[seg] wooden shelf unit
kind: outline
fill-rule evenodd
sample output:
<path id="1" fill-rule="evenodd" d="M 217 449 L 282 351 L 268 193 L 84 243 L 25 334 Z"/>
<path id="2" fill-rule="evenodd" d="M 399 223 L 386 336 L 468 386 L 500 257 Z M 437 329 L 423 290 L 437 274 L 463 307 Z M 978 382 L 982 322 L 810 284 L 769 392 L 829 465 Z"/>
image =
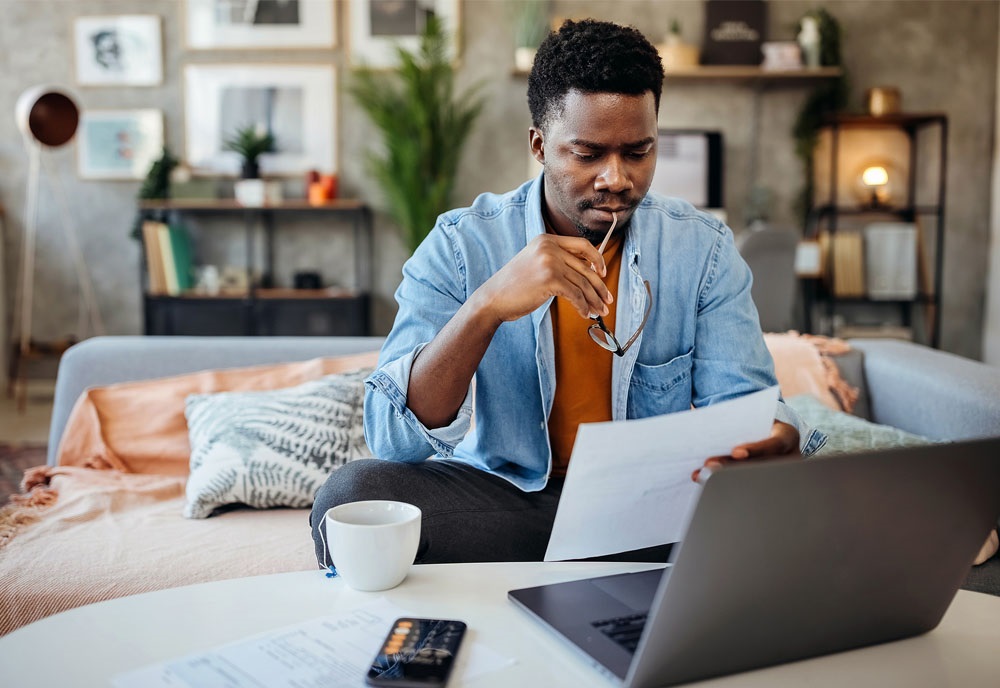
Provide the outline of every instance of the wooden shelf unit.
<path id="1" fill-rule="evenodd" d="M 372 215 L 367 205 L 356 199 L 339 199 L 320 205 L 313 205 L 304 200 L 289 200 L 281 203 L 254 207 L 243 206 L 234 199 L 172 199 L 140 201 L 139 208 L 145 218 L 154 219 L 186 214 L 219 214 L 242 215 L 246 248 L 246 268 L 248 276 L 255 274 L 255 236 L 260 225 L 264 231 L 264 264 L 261 279 L 245 290 L 225 291 L 212 295 L 191 291 L 174 295 L 152 294 L 148 291 L 148 272 L 144 257 L 141 270 L 144 293 L 144 330 L 147 335 L 288 335 L 358 336 L 371 334 L 370 297 L 372 286 Z M 273 286 L 275 243 L 278 217 L 306 213 L 347 215 L 352 221 L 354 254 L 355 282 L 352 286 L 314 289 L 297 289 Z"/>
<path id="2" fill-rule="evenodd" d="M 812 312 L 814 306 L 822 306 L 829 325 L 840 305 L 854 304 L 896 306 L 899 310 L 903 328 L 911 328 L 913 305 L 925 306 L 928 343 L 935 348 L 940 347 L 940 335 L 947 170 L 948 118 L 944 113 L 922 112 L 879 115 L 841 113 L 828 116 L 821 125 L 831 131 L 829 202 L 811 209 L 805 236 L 816 240 L 822 231 L 834 238 L 841 217 L 886 216 L 905 222 L 918 224 L 918 252 L 921 245 L 919 219 L 926 216 L 934 219 L 933 240 L 933 264 L 928 266 L 927 283 L 919 285 L 923 264 L 918 253 L 918 291 L 911 299 L 881 299 L 868 296 L 842 296 L 816 278 L 803 278 L 805 310 L 805 331 L 813 333 Z M 907 136 L 909 148 L 909 165 L 905 201 L 902 205 L 887 207 L 865 207 L 857 204 L 848 205 L 840 201 L 845 190 L 839 189 L 838 166 L 841 134 L 845 129 L 900 129 Z M 917 171 L 924 163 L 920 161 L 918 139 L 925 131 L 937 127 L 939 138 L 937 156 L 937 184 L 934 203 L 917 203 Z M 827 255 L 826 273 L 832 282 L 833 258 Z M 838 334 L 831 328 L 820 328 L 820 334 Z"/>

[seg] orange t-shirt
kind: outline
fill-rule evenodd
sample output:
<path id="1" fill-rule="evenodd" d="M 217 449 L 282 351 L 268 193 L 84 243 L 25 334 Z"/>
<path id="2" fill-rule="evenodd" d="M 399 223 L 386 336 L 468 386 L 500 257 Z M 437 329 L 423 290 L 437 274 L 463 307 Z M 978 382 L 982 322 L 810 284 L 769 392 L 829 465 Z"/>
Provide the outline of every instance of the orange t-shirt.
<path id="1" fill-rule="evenodd" d="M 611 391 L 612 362 L 614 354 L 602 348 L 591 339 L 588 329 L 593 321 L 581 317 L 568 301 L 558 296 L 550 307 L 554 337 L 556 387 L 548 425 L 553 458 L 551 476 L 565 477 L 579 424 L 585 422 L 603 422 L 612 420 Z M 609 306 L 609 314 L 603 318 L 608 329 L 614 333 L 618 284 L 621 265 L 621 238 L 612 236 L 604 252 L 607 274 L 603 281 L 615 299 Z"/>

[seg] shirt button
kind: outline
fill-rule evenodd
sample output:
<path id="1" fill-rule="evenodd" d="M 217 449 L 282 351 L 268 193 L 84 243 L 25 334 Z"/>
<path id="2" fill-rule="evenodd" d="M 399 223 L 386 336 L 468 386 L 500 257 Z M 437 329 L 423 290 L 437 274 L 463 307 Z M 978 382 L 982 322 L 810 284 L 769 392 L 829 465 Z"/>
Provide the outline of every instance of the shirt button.
<path id="1" fill-rule="evenodd" d="M 541 422 L 539 427 L 540 427 L 541 430 L 544 430 L 545 428 L 545 423 L 543 422 Z"/>

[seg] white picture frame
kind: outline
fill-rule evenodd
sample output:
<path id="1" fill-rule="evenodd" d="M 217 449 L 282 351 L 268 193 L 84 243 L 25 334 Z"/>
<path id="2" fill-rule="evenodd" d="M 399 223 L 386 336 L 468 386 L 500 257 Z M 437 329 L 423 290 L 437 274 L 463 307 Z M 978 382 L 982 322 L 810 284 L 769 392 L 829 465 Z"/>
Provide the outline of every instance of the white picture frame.
<path id="1" fill-rule="evenodd" d="M 184 70 L 185 156 L 195 175 L 203 176 L 239 176 L 242 160 L 236 152 L 224 150 L 224 142 L 239 128 L 250 125 L 263 130 L 270 130 L 275 138 L 276 151 L 260 156 L 261 176 L 295 176 L 314 170 L 328 174 L 337 173 L 337 97 L 336 74 L 332 65 L 271 64 L 187 64 Z"/>
<path id="2" fill-rule="evenodd" d="M 144 179 L 153 163 L 161 156 L 164 144 L 164 123 L 162 111 L 155 109 L 109 110 L 87 109 L 82 112 L 77 137 L 77 164 L 79 176 L 84 179 L 105 180 L 133 180 Z"/>
<path id="3" fill-rule="evenodd" d="M 76 82 L 82 86 L 157 86 L 163 82 L 163 59 L 161 17 L 156 15 L 110 15 L 77 17 L 74 22 L 74 47 Z"/>
<path id="4" fill-rule="evenodd" d="M 185 40 L 188 48 L 196 50 L 229 49 L 311 49 L 336 47 L 336 0 L 185 0 Z"/>
<path id="5" fill-rule="evenodd" d="M 348 23 L 349 33 L 348 44 L 350 61 L 353 66 L 362 66 L 374 69 L 388 69 L 397 65 L 396 46 L 415 52 L 419 46 L 419 37 L 428 12 L 432 12 L 442 20 L 449 37 L 448 50 L 452 62 L 458 59 L 461 31 L 460 9 L 458 0 L 348 0 Z"/>

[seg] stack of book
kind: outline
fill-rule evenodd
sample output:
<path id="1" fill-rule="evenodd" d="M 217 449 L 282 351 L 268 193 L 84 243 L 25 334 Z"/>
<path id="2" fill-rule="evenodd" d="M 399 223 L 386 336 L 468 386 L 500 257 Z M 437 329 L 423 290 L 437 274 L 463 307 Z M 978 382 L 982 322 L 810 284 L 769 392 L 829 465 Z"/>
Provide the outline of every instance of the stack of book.
<path id="1" fill-rule="evenodd" d="M 183 227 L 154 221 L 145 221 L 142 228 L 142 235 L 148 275 L 148 293 L 152 295 L 166 295 L 175 296 L 192 289 L 194 285 L 192 257 L 190 239 L 187 232 Z"/>
<path id="2" fill-rule="evenodd" d="M 857 231 L 842 231 L 837 233 L 832 237 L 833 289 L 834 294 L 839 297 L 862 297 L 866 294 L 863 239 L 862 234 Z"/>

